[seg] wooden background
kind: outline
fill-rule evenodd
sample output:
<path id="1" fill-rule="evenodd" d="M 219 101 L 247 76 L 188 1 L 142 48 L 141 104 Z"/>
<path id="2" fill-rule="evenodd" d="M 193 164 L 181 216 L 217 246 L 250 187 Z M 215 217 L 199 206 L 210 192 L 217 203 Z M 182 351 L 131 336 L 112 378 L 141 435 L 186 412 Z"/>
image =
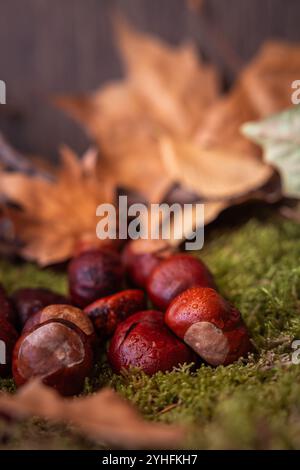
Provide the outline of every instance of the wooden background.
<path id="1" fill-rule="evenodd" d="M 119 8 L 137 27 L 156 34 L 175 44 L 187 37 L 196 38 L 206 56 L 224 68 L 223 58 L 200 21 L 186 6 L 185 0 L 0 0 L 0 79 L 5 80 L 7 85 L 7 105 L 0 105 L 0 128 L 19 150 L 53 158 L 57 157 L 57 146 L 64 141 L 80 152 L 87 146 L 88 140 L 78 126 L 52 107 L 47 98 L 52 94 L 66 92 L 79 92 L 92 90 L 109 79 L 119 77 L 122 72 L 113 43 L 110 18 L 112 8 Z M 300 41 L 300 0 L 204 0 L 204 15 L 218 32 L 220 42 L 229 43 L 242 62 L 247 61 L 255 52 L 261 42 L 270 37 L 284 38 L 294 41 Z"/>

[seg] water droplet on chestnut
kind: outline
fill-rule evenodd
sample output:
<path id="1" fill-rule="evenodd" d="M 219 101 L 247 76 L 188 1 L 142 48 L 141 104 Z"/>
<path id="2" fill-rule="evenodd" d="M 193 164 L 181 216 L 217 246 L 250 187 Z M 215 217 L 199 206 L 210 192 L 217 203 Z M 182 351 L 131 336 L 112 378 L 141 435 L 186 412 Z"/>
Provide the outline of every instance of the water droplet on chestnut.
<path id="1" fill-rule="evenodd" d="M 179 339 L 168 329 L 164 322 L 163 313 L 154 310 L 135 313 L 128 318 L 118 326 L 111 341 L 108 353 L 108 360 L 115 372 L 119 373 L 123 368 L 138 367 L 147 374 L 151 375 L 159 371 L 168 371 L 180 364 L 192 362 L 195 358 L 193 352 Z"/>
<path id="2" fill-rule="evenodd" d="M 194 286 L 215 287 L 213 278 L 207 266 L 200 260 L 186 254 L 175 254 L 160 262 L 154 269 L 150 275 L 147 284 L 147 291 L 150 299 L 156 307 L 164 311 L 175 297 L 187 289 Z"/>
<path id="3" fill-rule="evenodd" d="M 85 314 L 91 319 L 98 334 L 102 338 L 111 336 L 120 322 L 124 320 L 132 314 L 139 311 L 143 310 L 146 306 L 145 296 L 143 291 L 135 289 L 128 289 L 112 295 L 105 297 L 94 302 L 84 309 Z"/>
<path id="4" fill-rule="evenodd" d="M 101 297 L 113 294 L 121 288 L 123 277 L 123 270 L 119 255 L 115 252 L 109 250 L 105 251 L 101 250 L 91 250 L 80 254 L 79 256 L 73 258 L 69 264 L 68 270 L 69 290 L 71 298 L 74 304 L 82 308 L 88 305 Z"/>
<path id="5" fill-rule="evenodd" d="M 13 376 L 17 386 L 21 386 L 31 379 L 37 377 L 41 378 L 44 384 L 52 387 L 57 390 L 60 394 L 68 396 L 80 393 L 83 387 L 85 379 L 90 374 L 93 363 L 93 355 L 89 339 L 75 324 L 64 320 L 51 320 L 38 326 L 21 336 L 15 346 L 13 354 Z"/>
<path id="6" fill-rule="evenodd" d="M 167 309 L 165 316 L 165 322 L 174 333 L 183 340 L 205 361 L 209 364 L 215 366 L 222 364 L 226 365 L 235 361 L 240 357 L 246 356 L 252 349 L 252 347 L 247 329 L 237 309 L 228 302 L 217 292 L 214 289 L 202 287 L 197 287 L 186 290 L 175 298 Z M 196 302 L 198 306 L 197 309 L 193 308 Z"/>
<path id="7" fill-rule="evenodd" d="M 11 297 L 12 301 L 17 313 L 18 319 L 18 323 L 21 328 L 24 326 L 30 316 L 44 307 L 53 304 L 67 304 L 69 303 L 67 298 L 48 289 L 42 288 L 22 288 L 14 292 Z"/>

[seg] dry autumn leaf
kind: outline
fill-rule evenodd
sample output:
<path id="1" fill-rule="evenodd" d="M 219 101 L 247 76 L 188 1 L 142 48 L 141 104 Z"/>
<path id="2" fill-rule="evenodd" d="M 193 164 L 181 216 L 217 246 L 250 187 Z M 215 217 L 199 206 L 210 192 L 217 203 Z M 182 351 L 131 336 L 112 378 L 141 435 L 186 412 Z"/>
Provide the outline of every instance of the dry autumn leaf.
<path id="1" fill-rule="evenodd" d="M 101 150 L 102 159 L 101 167 L 114 176 L 114 178 L 120 187 L 125 187 L 140 194 L 148 200 L 159 200 L 169 187 L 169 182 L 164 176 L 157 145 L 157 136 L 161 131 L 157 124 L 148 119 L 142 100 L 130 86 L 120 82 L 116 82 L 102 88 L 97 92 L 89 96 L 83 96 L 75 98 L 60 98 L 55 101 L 84 125 Z"/>
<path id="2" fill-rule="evenodd" d="M 182 444 L 184 436 L 183 429 L 179 427 L 145 421 L 133 406 L 111 389 L 106 388 L 90 396 L 68 399 L 60 397 L 54 390 L 41 384 L 38 380 L 34 380 L 21 388 L 15 395 L 0 393 L 0 411 L 6 415 L 19 419 L 35 416 L 59 423 L 67 423 L 84 435 L 99 444 L 117 448 L 130 449 L 152 449 L 175 448 Z"/>
<path id="3" fill-rule="evenodd" d="M 79 97 L 62 97 L 56 101 L 84 125 L 101 150 L 101 161 L 94 162 L 88 178 L 83 169 L 85 161 L 81 164 L 75 158 L 65 156 L 72 171 L 62 169 L 56 182 L 19 175 L 5 175 L 4 194 L 25 208 L 24 213 L 14 212 L 14 217 L 26 243 L 22 251 L 24 257 L 37 260 L 42 265 L 63 260 L 71 256 L 78 241 L 95 240 L 95 208 L 102 202 L 112 202 L 112 196 L 105 193 L 105 187 L 111 188 L 116 185 L 151 203 L 165 201 L 178 185 L 182 193 L 177 202 L 185 201 L 184 193 L 195 193 L 197 199 L 205 204 L 205 224 L 211 222 L 224 208 L 255 198 L 273 202 L 281 198 L 281 187 L 272 166 L 262 160 L 261 150 L 240 132 L 241 125 L 288 105 L 290 98 L 290 84 L 300 74 L 299 47 L 281 43 L 267 43 L 241 73 L 231 91 L 220 97 L 217 73 L 212 67 L 202 62 L 192 45 L 170 47 L 160 40 L 133 30 L 123 20 L 117 19 L 116 24 L 117 41 L 126 70 L 126 79 L 105 85 L 93 94 Z M 34 196 L 42 193 L 37 204 Z"/>
<path id="4" fill-rule="evenodd" d="M 228 199 L 236 199 L 264 185 L 273 173 L 272 168 L 261 162 L 260 149 L 240 133 L 240 127 L 244 122 L 259 118 L 261 108 L 259 98 L 254 99 L 250 88 L 255 80 L 266 78 L 266 84 L 261 89 L 261 96 L 268 96 L 268 110 L 283 104 L 276 104 L 277 99 L 270 76 L 277 82 L 283 54 L 276 58 L 276 53 L 284 47 L 281 43 L 266 45 L 242 73 L 232 91 L 228 95 L 218 99 L 219 91 L 217 75 L 214 69 L 200 62 L 195 51 L 190 44 L 175 49 L 148 35 L 138 33 L 130 28 L 123 20 L 117 19 L 117 42 L 127 71 L 126 80 L 102 88 L 97 93 L 82 100 L 67 98 L 61 100 L 61 104 L 83 123 L 100 145 L 106 158 L 108 171 L 113 172 L 120 184 L 141 193 L 152 203 L 162 199 L 174 183 L 179 183 L 187 190 L 195 192 L 206 201 L 209 222 L 224 207 L 228 206 Z M 298 66 L 293 59 L 293 65 L 285 63 L 287 77 Z M 175 73 L 179 69 L 185 69 L 185 74 Z M 161 142 L 170 142 L 166 146 Z"/>
<path id="5" fill-rule="evenodd" d="M 2 207 L 0 203 L 0 255 L 7 257 L 14 256 L 18 251 L 20 247 L 20 240 L 18 240 L 15 232 L 15 228 L 12 220 L 11 220 L 9 212 L 4 203 Z"/>
<path id="6" fill-rule="evenodd" d="M 123 19 L 118 18 L 116 22 L 117 43 L 126 68 L 128 82 L 144 100 L 151 118 L 172 135 L 185 137 L 191 135 L 196 127 L 205 121 L 205 112 L 211 104 L 215 102 L 219 95 L 219 78 L 214 67 L 203 62 L 193 43 L 184 44 L 175 48 L 168 45 L 162 41 L 149 35 L 139 33 L 131 28 Z"/>
<path id="7" fill-rule="evenodd" d="M 235 198 L 252 191 L 262 186 L 266 183 L 273 173 L 273 169 L 266 164 L 248 154 L 241 155 L 239 152 L 232 151 L 229 155 L 220 148 L 211 150 L 204 149 L 191 141 L 176 141 L 166 138 L 161 141 L 161 150 L 165 165 L 174 181 L 180 181 L 183 186 L 197 193 L 202 198 L 207 201 L 224 201 Z"/>
<path id="8" fill-rule="evenodd" d="M 253 152 L 255 148 L 240 132 L 241 125 L 248 121 L 256 120 L 286 108 L 291 105 L 291 83 L 300 76 L 300 47 L 292 44 L 280 42 L 268 42 L 263 45 L 254 58 L 243 70 L 232 90 L 211 107 L 206 116 L 205 126 L 200 125 L 196 134 L 196 139 L 199 144 L 208 148 L 220 146 L 226 149 L 234 148 Z"/>
<path id="9" fill-rule="evenodd" d="M 259 52 L 246 69 L 241 78 L 242 85 L 246 91 L 251 102 L 259 117 L 264 117 L 280 111 L 290 106 L 291 104 L 292 85 L 293 81 L 298 79 L 300 75 L 300 45 L 291 43 L 275 41 L 267 41 L 261 48 Z"/>
<path id="10" fill-rule="evenodd" d="M 64 261 L 72 256 L 79 244 L 88 243 L 92 245 L 101 243 L 96 237 L 96 207 L 102 202 L 114 202 L 114 187 L 109 177 L 100 174 L 96 171 L 97 159 L 97 152 L 93 150 L 88 151 L 81 160 L 65 146 L 62 150 L 62 162 L 60 168 L 53 172 L 52 178 L 46 178 L 18 173 L 0 172 L 0 185 L 2 195 L 9 201 L 20 206 L 21 210 L 13 208 L 9 209 L 9 213 L 24 244 L 20 249 L 20 254 L 27 259 L 32 260 L 43 266 Z"/>

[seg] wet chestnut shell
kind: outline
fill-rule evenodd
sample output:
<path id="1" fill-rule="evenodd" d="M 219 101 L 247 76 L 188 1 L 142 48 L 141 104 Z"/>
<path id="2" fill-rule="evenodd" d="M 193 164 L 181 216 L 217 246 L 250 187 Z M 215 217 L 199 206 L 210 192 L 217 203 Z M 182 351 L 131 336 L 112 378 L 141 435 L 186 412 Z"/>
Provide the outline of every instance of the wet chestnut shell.
<path id="1" fill-rule="evenodd" d="M 12 356 L 13 350 L 18 338 L 18 335 L 14 327 L 4 318 L 0 318 L 0 377 L 7 376 L 10 372 L 11 368 Z M 3 360 L 4 364 L 1 363 Z"/>
<path id="2" fill-rule="evenodd" d="M 93 355 L 89 339 L 77 326 L 72 323 L 65 320 L 51 320 L 47 322 L 37 326 L 31 331 L 21 336 L 15 346 L 13 354 L 13 376 L 17 386 L 21 386 L 34 377 L 40 377 L 44 384 L 54 388 L 61 394 L 67 396 L 81 393 L 85 379 L 90 374 L 93 364 Z"/>
<path id="3" fill-rule="evenodd" d="M 132 315 L 118 326 L 111 341 L 108 353 L 108 360 L 115 372 L 119 373 L 123 368 L 138 367 L 147 374 L 151 375 L 159 371 L 167 371 L 180 364 L 193 362 L 195 357 L 191 349 L 175 336 L 165 325 L 162 313 L 156 310 L 139 312 Z"/>
<path id="4" fill-rule="evenodd" d="M 175 254 L 160 262 L 158 266 L 151 272 L 147 285 L 147 291 L 150 298 L 155 306 L 164 311 L 175 297 L 187 289 L 194 286 L 215 287 L 215 284 L 212 275 L 206 265 L 200 260 L 185 254 Z"/>
<path id="5" fill-rule="evenodd" d="M 5 319 L 14 326 L 16 326 L 17 320 L 16 313 L 13 307 L 12 303 L 8 297 L 6 292 L 2 285 L 0 285 L 0 319 L 3 318 Z"/>
<path id="6" fill-rule="evenodd" d="M 31 330 L 36 326 L 46 322 L 50 320 L 56 319 L 60 319 L 69 321 L 75 324 L 79 328 L 87 335 L 90 340 L 92 345 L 95 346 L 96 340 L 96 336 L 95 331 L 93 325 L 91 321 L 85 313 L 79 308 L 68 305 L 56 304 L 58 305 L 50 305 L 37 312 L 30 317 L 25 324 L 23 329 L 22 334 L 26 333 Z"/>
<path id="7" fill-rule="evenodd" d="M 165 322 L 174 333 L 188 344 L 207 362 L 212 365 L 229 364 L 244 356 L 253 349 L 248 332 L 240 313 L 236 308 L 213 289 L 209 288 L 195 287 L 185 291 L 175 298 L 167 310 L 165 316 Z"/>
<path id="8" fill-rule="evenodd" d="M 102 297 L 113 294 L 121 288 L 123 277 L 123 270 L 119 255 L 112 251 L 92 250 L 83 253 L 72 259 L 69 265 L 68 270 L 69 290 L 71 298 L 74 304 L 82 308 Z"/>
<path id="9" fill-rule="evenodd" d="M 19 326 L 22 328 L 27 321 L 30 316 L 46 306 L 53 304 L 68 304 L 70 303 L 66 297 L 56 293 L 48 289 L 40 288 L 23 288 L 14 292 L 11 297 L 12 301 L 17 313 Z"/>
<path id="10" fill-rule="evenodd" d="M 97 332 L 100 337 L 108 337 L 112 335 L 118 324 L 134 313 L 143 310 L 146 306 L 145 296 L 143 291 L 135 289 L 128 289 L 104 298 L 97 300 L 84 309 L 85 314 L 91 319 Z"/>

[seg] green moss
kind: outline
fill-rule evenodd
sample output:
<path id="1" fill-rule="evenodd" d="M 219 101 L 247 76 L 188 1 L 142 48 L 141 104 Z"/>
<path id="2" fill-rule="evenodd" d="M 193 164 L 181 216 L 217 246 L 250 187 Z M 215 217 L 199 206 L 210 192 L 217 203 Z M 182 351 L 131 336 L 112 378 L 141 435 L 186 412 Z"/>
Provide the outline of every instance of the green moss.
<path id="1" fill-rule="evenodd" d="M 150 377 L 133 370 L 121 376 L 115 376 L 102 358 L 95 368 L 94 376 L 86 382 L 85 393 L 89 393 L 106 384 L 112 385 L 123 395 L 136 404 L 147 419 L 192 424 L 194 430 L 187 439 L 186 446 L 200 448 L 300 448 L 300 366 L 291 364 L 291 340 L 300 338 L 300 225 L 267 214 L 264 220 L 252 219 L 233 229 L 217 229 L 210 231 L 205 243 L 205 247 L 199 255 L 206 261 L 215 275 L 221 292 L 240 308 L 257 348 L 257 353 L 246 361 L 242 360 L 228 367 L 213 368 L 204 366 L 195 371 L 190 365 L 166 374 L 160 373 Z M 32 265 L 13 266 L 3 262 L 0 266 L 0 278 L 10 290 L 21 285 L 43 285 L 64 293 L 65 287 L 65 278 L 63 274 L 47 270 L 42 271 Z M 45 424 L 41 433 L 41 424 L 30 421 L 30 425 L 26 423 L 19 427 L 11 441 L 14 447 L 23 446 L 22 442 L 28 441 L 29 429 L 31 446 L 55 446 L 61 431 Z M 91 445 L 64 431 L 66 441 L 60 447 L 84 448 Z M 11 381 L 1 381 L 1 388 L 12 389 Z"/>

